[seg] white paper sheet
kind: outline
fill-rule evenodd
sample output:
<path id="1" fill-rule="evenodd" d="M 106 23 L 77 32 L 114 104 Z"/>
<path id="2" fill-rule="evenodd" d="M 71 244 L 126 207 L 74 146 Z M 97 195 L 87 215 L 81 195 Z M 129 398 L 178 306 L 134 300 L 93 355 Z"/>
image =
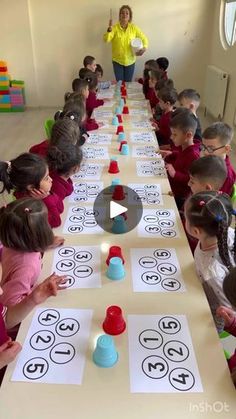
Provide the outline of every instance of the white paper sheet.
<path id="1" fill-rule="evenodd" d="M 134 292 L 185 292 L 185 287 L 180 267 L 175 250 L 170 248 L 134 248 L 130 249 L 131 255 L 132 279 Z"/>
<path id="2" fill-rule="evenodd" d="M 132 145 L 132 157 L 137 158 L 160 158 L 160 156 L 158 154 L 158 146 L 145 145 L 141 146 L 134 145 L 133 147 Z"/>
<path id="3" fill-rule="evenodd" d="M 157 145 L 157 141 L 155 135 L 152 131 L 148 131 L 144 132 L 131 132 L 130 135 L 131 143 L 138 143 L 136 144 L 143 143 L 156 143 Z"/>
<path id="4" fill-rule="evenodd" d="M 153 130 L 153 128 L 150 122 L 148 121 L 134 121 L 132 122 L 131 123 L 131 127 L 135 129 L 146 129 Z"/>
<path id="5" fill-rule="evenodd" d="M 102 234 L 104 231 L 98 224 L 94 216 L 105 218 L 105 209 L 103 208 L 98 209 L 98 208 L 94 211 L 92 206 L 74 206 L 68 208 L 66 219 L 63 228 L 63 234 Z M 96 215 L 95 213 L 96 210 Z"/>
<path id="6" fill-rule="evenodd" d="M 159 315 L 128 315 L 129 360 L 130 386 L 131 393 L 160 393 L 203 392 L 201 380 L 186 316 L 173 314 L 167 315 L 165 314 Z"/>
<path id="7" fill-rule="evenodd" d="M 104 165 L 103 164 L 95 163 L 82 163 L 81 168 L 80 166 L 80 171 L 72 176 L 72 177 L 73 183 L 82 179 L 86 179 L 99 180 L 101 177 Z"/>
<path id="8" fill-rule="evenodd" d="M 101 288 L 101 263 L 100 246 L 74 246 L 69 244 L 66 246 L 62 246 L 56 249 L 55 248 L 51 273 L 55 272 L 59 275 L 67 275 L 67 280 L 63 287 L 70 288 Z"/>
<path id="9" fill-rule="evenodd" d="M 147 109 L 143 108 L 139 109 L 141 108 L 132 108 L 134 109 L 129 109 L 129 112 L 130 116 L 137 116 L 135 115 L 142 116 L 148 116 L 148 112 Z"/>
<path id="10" fill-rule="evenodd" d="M 93 311 L 85 309 L 67 309 L 39 308 L 36 311 L 31 324 L 21 351 L 12 377 L 12 381 L 23 381 L 33 383 L 72 384 L 82 384 L 84 368 Z"/>
<path id="11" fill-rule="evenodd" d="M 72 194 L 68 197 L 68 202 L 73 203 L 77 203 L 90 202 L 88 203 L 94 202 L 99 193 L 103 190 L 103 182 L 84 182 L 74 183 L 74 190 Z"/>
<path id="12" fill-rule="evenodd" d="M 95 146 L 97 147 L 91 146 L 84 146 L 82 152 L 83 150 L 83 158 L 85 159 L 98 160 L 102 160 L 106 159 L 109 160 L 109 156 L 108 149 L 106 146 Z"/>
<path id="13" fill-rule="evenodd" d="M 98 108 L 96 108 L 93 112 L 93 117 L 96 119 L 111 118 L 113 117 L 113 113 L 112 111 L 107 109 L 107 110 L 100 107 Z"/>
<path id="14" fill-rule="evenodd" d="M 101 145 L 110 145 L 111 143 L 112 138 L 112 134 L 100 133 L 91 133 L 90 132 L 89 137 L 86 142 L 86 143 L 96 145 L 96 144 Z"/>
<path id="15" fill-rule="evenodd" d="M 158 159 L 151 161 L 136 161 L 137 176 L 142 177 L 167 177 L 164 160 L 162 159 Z"/>
<path id="16" fill-rule="evenodd" d="M 152 209 L 143 209 L 142 217 L 137 227 L 138 229 L 138 237 L 146 237 L 155 239 L 158 238 L 175 238 L 179 237 L 179 231 L 177 225 L 176 218 L 174 210 L 170 209 L 162 209 L 158 210 Z"/>
<path id="17" fill-rule="evenodd" d="M 163 205 L 163 201 L 161 191 L 161 187 L 159 184 L 149 183 L 144 184 L 132 183 L 133 184 L 128 184 L 128 187 L 135 191 L 138 195 L 143 205 L 150 205 L 154 204 L 159 205 Z M 134 196 L 129 195 L 128 199 L 128 203 L 131 204 L 136 204 L 136 202 L 132 201 L 130 201 L 132 197 L 134 200 Z"/>

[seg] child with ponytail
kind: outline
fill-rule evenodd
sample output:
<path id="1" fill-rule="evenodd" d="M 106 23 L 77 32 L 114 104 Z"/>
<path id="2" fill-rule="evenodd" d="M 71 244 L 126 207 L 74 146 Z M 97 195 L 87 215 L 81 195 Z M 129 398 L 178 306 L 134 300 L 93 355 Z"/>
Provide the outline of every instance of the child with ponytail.
<path id="1" fill-rule="evenodd" d="M 197 273 L 205 291 L 217 328 L 220 333 L 223 329 L 224 325 L 221 319 L 217 316 L 216 311 L 221 304 L 232 309 L 232 305 L 228 298 L 223 291 L 223 282 L 225 277 L 235 264 L 236 254 L 236 242 L 235 231 L 230 227 L 233 215 L 236 216 L 236 212 L 233 208 L 229 196 L 226 194 L 210 191 L 193 194 L 186 202 L 185 207 L 186 229 L 188 233 L 199 241 L 194 253 L 195 262 Z"/>

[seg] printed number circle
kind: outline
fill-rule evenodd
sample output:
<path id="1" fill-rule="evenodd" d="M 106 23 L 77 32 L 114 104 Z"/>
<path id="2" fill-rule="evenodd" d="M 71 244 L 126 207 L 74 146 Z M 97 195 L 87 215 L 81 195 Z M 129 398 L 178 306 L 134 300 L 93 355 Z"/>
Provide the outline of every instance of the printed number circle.
<path id="1" fill-rule="evenodd" d="M 164 229 L 161 231 L 161 235 L 164 237 L 171 238 L 176 236 L 176 231 L 168 229 Z"/>
<path id="2" fill-rule="evenodd" d="M 139 259 L 139 264 L 144 268 L 153 268 L 157 265 L 157 261 L 153 257 L 147 256 L 145 256 Z"/>
<path id="3" fill-rule="evenodd" d="M 169 375 L 169 381 L 172 386 L 176 389 L 180 391 L 188 391 L 193 387 L 195 383 L 195 379 L 192 373 L 188 370 L 184 368 L 177 368 L 173 370 L 172 370 Z"/>
<path id="4" fill-rule="evenodd" d="M 160 204 L 160 200 L 156 198 L 148 198 L 147 201 L 149 204 Z"/>
<path id="5" fill-rule="evenodd" d="M 147 215 L 143 217 L 144 221 L 146 221 L 148 223 L 154 223 L 158 221 L 158 217 L 154 215 Z"/>
<path id="6" fill-rule="evenodd" d="M 149 285 L 154 285 L 158 284 L 161 280 L 161 278 L 159 274 L 153 271 L 151 271 L 143 273 L 141 277 L 142 281 Z"/>
<path id="7" fill-rule="evenodd" d="M 92 254 L 90 252 L 86 251 L 80 251 L 76 253 L 74 257 L 75 261 L 79 262 L 84 261 L 88 261 L 92 259 Z"/>
<path id="8" fill-rule="evenodd" d="M 171 220 L 162 219 L 158 221 L 158 224 L 162 227 L 166 228 L 167 227 L 172 227 L 174 226 L 174 222 Z"/>
<path id="9" fill-rule="evenodd" d="M 83 226 L 88 228 L 92 228 L 97 226 L 97 223 L 95 219 L 94 220 L 90 219 L 92 220 L 86 220 L 83 222 Z"/>
<path id="10" fill-rule="evenodd" d="M 163 275 L 172 275 L 176 273 L 177 271 L 177 270 L 176 266 L 170 263 L 160 263 L 157 267 L 158 272 Z"/>
<path id="11" fill-rule="evenodd" d="M 157 259 L 161 259 L 163 260 L 168 259 L 172 256 L 171 255 L 170 251 L 169 251 L 165 249 L 156 249 L 154 252 L 154 257 L 156 257 Z"/>
<path id="12" fill-rule="evenodd" d="M 95 217 L 99 215 L 99 211 L 95 210 L 93 211 L 87 210 L 85 213 L 86 217 Z"/>
<path id="13" fill-rule="evenodd" d="M 71 247 L 63 247 L 59 249 L 58 254 L 63 257 L 66 256 L 70 256 L 74 255 L 75 251 L 75 249 Z"/>
<path id="14" fill-rule="evenodd" d="M 44 358 L 36 357 L 35 357 L 26 362 L 23 368 L 23 373 L 25 377 L 31 380 L 36 380 L 42 378 L 47 372 L 49 368 L 49 364 L 48 363 Z"/>
<path id="15" fill-rule="evenodd" d="M 85 202 L 89 199 L 88 198 L 84 196 L 79 196 L 81 197 L 75 197 L 74 200 L 76 202 L 83 202 L 81 201 Z"/>
<path id="16" fill-rule="evenodd" d="M 150 225 L 152 224 L 148 225 L 145 227 L 145 231 L 146 231 L 151 234 L 156 234 L 160 232 L 160 227 L 159 227 L 155 225 Z"/>
<path id="17" fill-rule="evenodd" d="M 73 213 L 81 213 L 81 214 L 85 212 L 85 208 L 83 207 L 73 207 L 72 210 Z"/>
<path id="18" fill-rule="evenodd" d="M 79 225 L 75 226 L 72 225 L 68 227 L 68 231 L 71 233 L 81 233 L 79 232 L 83 231 L 83 227 Z"/>
<path id="19" fill-rule="evenodd" d="M 75 262 L 71 259 L 65 259 L 61 260 L 56 264 L 56 268 L 58 271 L 65 272 L 72 270 L 75 266 Z"/>
<path id="20" fill-rule="evenodd" d="M 181 287 L 181 285 L 179 281 L 173 278 L 166 278 L 161 282 L 161 286 L 167 291 L 176 291 L 180 289 Z"/>
<path id="21" fill-rule="evenodd" d="M 75 354 L 75 348 L 70 344 L 66 342 L 64 342 L 56 345 L 51 349 L 50 354 L 50 358 L 54 363 L 59 364 L 65 364 L 69 362 L 74 358 Z"/>
<path id="22" fill-rule="evenodd" d="M 79 223 L 83 221 L 85 219 L 83 215 L 73 215 L 69 217 L 69 220 L 74 223 Z"/>
<path id="23" fill-rule="evenodd" d="M 53 309 L 48 309 L 41 312 L 38 318 L 38 321 L 41 325 L 46 326 L 50 325 L 50 326 L 54 324 L 60 319 L 60 315 L 58 311 Z"/>
<path id="24" fill-rule="evenodd" d="M 66 337 L 72 336 L 76 334 L 79 330 L 80 329 L 80 325 L 78 321 L 72 318 L 64 318 L 66 319 L 62 319 L 56 326 L 56 331 L 59 336 Z"/>
<path id="25" fill-rule="evenodd" d="M 45 330 L 39 330 L 41 331 L 37 331 L 34 335 L 31 336 L 30 341 L 30 345 L 33 349 L 41 351 L 47 349 L 54 344 L 55 340 L 55 336 L 51 331 Z"/>
<path id="26" fill-rule="evenodd" d="M 157 349 L 162 345 L 163 341 L 162 335 L 160 333 L 153 329 L 147 329 L 140 333 L 139 337 L 139 341 L 141 345 L 145 348 L 152 350 Z"/>
<path id="27" fill-rule="evenodd" d="M 166 358 L 174 362 L 182 362 L 186 360 L 189 356 L 189 350 L 188 348 L 183 342 L 179 341 L 169 341 L 164 345 L 163 349 L 164 355 L 165 353 Z"/>
<path id="28" fill-rule="evenodd" d="M 165 316 L 159 320 L 158 325 L 161 331 L 167 334 L 174 334 L 178 333 L 181 329 L 181 325 L 179 321 L 175 318 L 170 316 Z"/>
<path id="29" fill-rule="evenodd" d="M 170 216 L 170 212 L 168 211 L 163 211 L 165 210 L 161 211 L 163 210 L 158 210 L 157 212 L 156 210 L 156 215 L 159 217 L 169 217 Z"/>
<path id="30" fill-rule="evenodd" d="M 168 372 L 169 368 L 167 362 L 162 358 L 158 356 L 154 355 L 153 355 L 144 359 L 142 363 L 142 369 L 145 375 L 153 379 L 160 379 L 166 376 Z"/>
<path id="31" fill-rule="evenodd" d="M 76 277 L 81 278 L 86 278 L 90 276 L 93 272 L 93 269 L 89 266 L 84 265 L 80 265 L 76 267 L 73 272 Z"/>
<path id="32" fill-rule="evenodd" d="M 145 186 L 144 184 L 144 189 L 150 189 L 148 190 L 152 189 L 156 189 L 157 187 L 157 185 L 153 184 L 146 184 Z M 147 149 L 146 151 L 148 151 Z M 159 193 L 158 194 L 159 196 Z"/>
<path id="33" fill-rule="evenodd" d="M 59 285 L 60 288 L 69 288 L 73 286 L 75 282 L 75 281 L 74 277 L 70 276 L 67 275 L 64 283 Z"/>

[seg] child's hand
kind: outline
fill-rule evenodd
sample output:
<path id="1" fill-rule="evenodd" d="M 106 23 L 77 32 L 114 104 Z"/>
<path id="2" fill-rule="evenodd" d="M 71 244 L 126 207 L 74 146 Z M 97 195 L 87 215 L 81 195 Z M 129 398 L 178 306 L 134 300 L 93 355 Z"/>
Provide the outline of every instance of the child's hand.
<path id="1" fill-rule="evenodd" d="M 216 315 L 223 318 L 225 323 L 225 326 L 228 327 L 231 325 L 235 317 L 235 314 L 233 310 L 227 307 L 221 306 L 219 307 L 218 307 L 216 311 Z"/>
<path id="2" fill-rule="evenodd" d="M 33 300 L 34 304 L 40 304 L 44 302 L 48 297 L 57 295 L 57 291 L 62 289 L 64 288 L 59 286 L 66 282 L 66 275 L 64 276 L 60 276 L 53 273 L 40 284 L 34 288 L 30 296 Z"/>
<path id="3" fill-rule="evenodd" d="M 169 150 L 159 150 L 159 155 L 160 153 L 163 158 L 164 158 L 173 153 Z"/>
<path id="4" fill-rule="evenodd" d="M 173 191 L 169 191 L 168 194 L 170 196 L 174 196 Z"/>
<path id="5" fill-rule="evenodd" d="M 54 236 L 54 238 L 53 242 L 51 246 L 48 247 L 51 248 L 55 248 L 60 246 L 64 244 L 65 240 L 65 238 L 60 236 Z"/>
<path id="6" fill-rule="evenodd" d="M 174 178 L 176 172 L 172 164 L 167 163 L 165 166 L 167 171 L 169 172 L 167 173 L 171 176 L 170 177 Z"/>
<path id="7" fill-rule="evenodd" d="M 19 342 L 8 340 L 8 341 L 1 345 L 0 348 L 0 369 L 4 367 L 14 360 L 19 352 L 20 352 L 22 348 Z"/>
<path id="8" fill-rule="evenodd" d="M 151 122 L 152 127 L 157 131 L 159 131 L 159 128 L 157 123 L 153 121 L 154 122 Z"/>
<path id="9" fill-rule="evenodd" d="M 105 124 L 102 122 L 98 122 L 98 127 L 100 128 L 104 126 Z"/>
<path id="10" fill-rule="evenodd" d="M 34 188 L 31 190 L 30 191 L 30 196 L 36 199 L 42 200 L 46 198 L 49 194 L 50 193 L 47 193 L 41 190 L 38 190 Z"/>

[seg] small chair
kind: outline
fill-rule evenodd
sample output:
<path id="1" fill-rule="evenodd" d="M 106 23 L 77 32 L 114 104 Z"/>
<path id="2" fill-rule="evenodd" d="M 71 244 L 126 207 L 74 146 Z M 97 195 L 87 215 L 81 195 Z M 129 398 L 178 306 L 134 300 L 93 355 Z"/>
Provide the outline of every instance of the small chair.
<path id="1" fill-rule="evenodd" d="M 235 185 L 234 183 L 232 192 L 231 197 L 231 201 L 233 205 L 236 203 L 236 183 Z"/>
<path id="2" fill-rule="evenodd" d="M 47 139 L 50 139 L 51 137 L 52 128 L 55 122 L 55 121 L 51 119 L 47 119 L 44 124 L 45 131 L 46 133 Z"/>

